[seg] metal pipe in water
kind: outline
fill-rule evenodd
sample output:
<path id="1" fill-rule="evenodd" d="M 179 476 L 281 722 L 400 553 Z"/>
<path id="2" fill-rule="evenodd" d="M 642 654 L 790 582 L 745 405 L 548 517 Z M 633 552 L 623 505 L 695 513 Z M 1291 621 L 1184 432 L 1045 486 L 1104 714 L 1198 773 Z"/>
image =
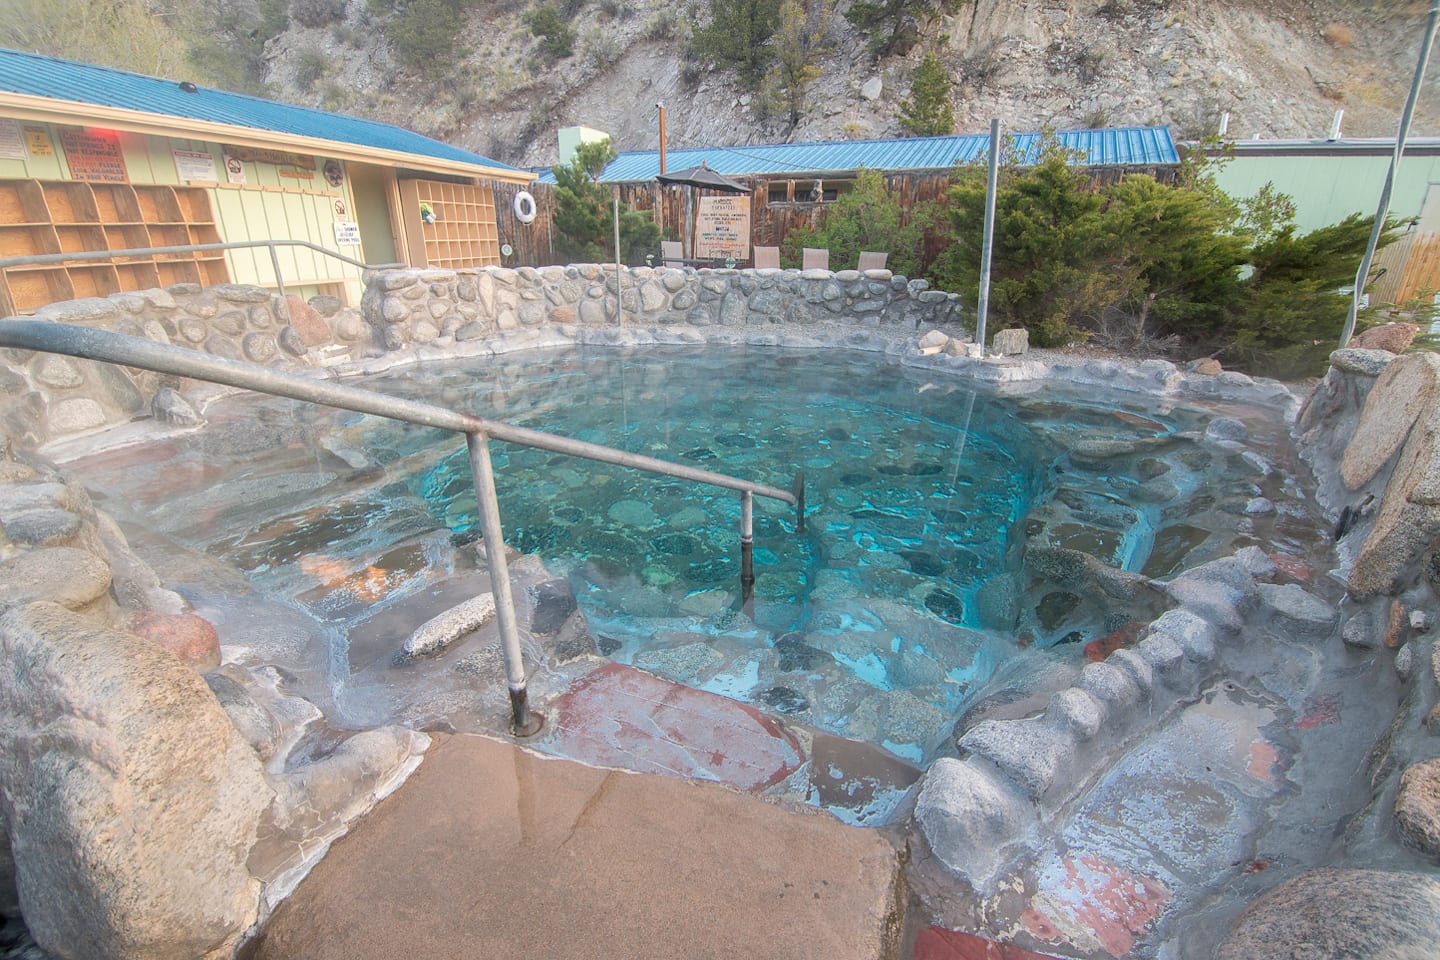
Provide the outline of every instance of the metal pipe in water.
<path id="1" fill-rule="evenodd" d="M 1400 160 L 1403 153 L 1414 110 L 1427 66 L 1440 16 L 1440 0 L 1432 3 L 1411 88 L 1401 116 L 1394 149 L 1369 239 L 1357 275 L 1346 320 L 1337 346 L 1344 350 L 1353 334 L 1365 282 L 1368 278 L 1375 251 L 1388 214 L 1392 190 Z"/>
<path id="2" fill-rule="evenodd" d="M 996 118 L 991 118 L 986 200 L 980 270 L 981 271 L 977 307 L 976 340 L 983 352 L 986 336 L 996 197 L 998 182 L 999 142 L 1000 121 Z"/>
<path id="3" fill-rule="evenodd" d="M 755 578 L 753 568 L 753 495 L 748 491 L 742 491 L 741 496 L 741 571 L 742 603 L 749 604 L 753 599 Z"/>
<path id="4" fill-rule="evenodd" d="M 527 684 L 509 576 L 488 438 L 482 431 L 466 434 L 467 448 L 482 529 L 486 559 L 495 601 L 497 619 L 512 711 L 512 731 L 516 736 L 527 737 L 539 731 L 543 725 L 543 716 L 531 712 L 528 707 Z"/>

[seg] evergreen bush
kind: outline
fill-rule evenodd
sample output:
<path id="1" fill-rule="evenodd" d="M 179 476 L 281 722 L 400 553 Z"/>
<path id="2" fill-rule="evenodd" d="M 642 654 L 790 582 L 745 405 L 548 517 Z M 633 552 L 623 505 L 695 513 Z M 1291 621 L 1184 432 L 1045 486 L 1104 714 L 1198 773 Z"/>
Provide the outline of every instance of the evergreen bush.
<path id="1" fill-rule="evenodd" d="M 800 266 L 804 247 L 829 249 L 832 269 L 854 269 L 861 251 L 888 252 L 887 268 L 900 275 L 919 276 L 922 268 L 926 232 L 938 222 L 940 215 L 938 205 L 932 202 L 918 203 L 907 209 L 890 189 L 880 171 L 861 169 L 852 189 L 840 195 L 826 212 L 818 225 L 797 227 L 787 234 L 782 244 L 782 262 L 788 266 Z"/>
<path id="2" fill-rule="evenodd" d="M 911 95 L 901 103 L 899 123 L 903 131 L 916 136 L 944 136 L 954 133 L 954 117 L 950 99 L 952 83 L 942 63 L 935 56 L 927 54 L 917 67 L 912 77 Z"/>
<path id="3" fill-rule="evenodd" d="M 609 262 L 614 256 L 614 222 L 611 189 L 597 182 L 598 175 L 616 155 L 609 139 L 579 145 L 572 163 L 551 168 L 556 180 L 556 209 L 552 220 L 557 251 L 570 262 Z M 620 217 L 621 258 L 629 265 L 642 265 L 645 255 L 658 251 L 661 232 L 648 212 L 622 210 Z"/>

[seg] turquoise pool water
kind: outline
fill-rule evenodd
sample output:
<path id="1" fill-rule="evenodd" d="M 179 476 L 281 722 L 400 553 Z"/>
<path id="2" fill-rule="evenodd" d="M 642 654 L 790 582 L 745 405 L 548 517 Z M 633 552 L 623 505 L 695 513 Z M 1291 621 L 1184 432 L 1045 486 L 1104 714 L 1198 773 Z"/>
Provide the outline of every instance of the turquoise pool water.
<path id="1" fill-rule="evenodd" d="M 493 455 L 506 542 L 569 582 L 599 654 L 676 681 L 744 701 L 812 730 L 878 746 L 917 766 L 937 755 L 958 723 L 999 701 L 1024 702 L 1031 674 L 1079 669 L 1086 646 L 1157 611 L 1048 582 L 1023 561 L 1038 546 L 1077 549 L 1114 567 L 1161 578 L 1253 542 L 1301 556 L 1317 525 L 1292 477 L 1284 425 L 1273 411 L 1209 404 L 1156 404 L 1152 397 L 1040 387 L 1006 398 L 958 378 L 890 363 L 874 355 L 712 347 L 531 352 L 410 368 L 365 382 L 374 389 L 788 488 L 797 470 L 805 471 L 809 510 L 802 533 L 788 504 L 756 498 L 754 604 L 740 603 L 738 493 L 496 442 Z M 454 664 L 436 663 L 407 682 L 438 684 L 444 696 L 401 695 L 391 661 L 409 618 L 432 616 L 443 597 L 405 606 L 441 583 L 463 588 L 478 524 L 464 444 L 453 434 L 265 397 L 237 396 L 208 408 L 206 429 L 76 464 L 85 482 L 130 524 L 238 567 L 258 591 L 312 618 L 329 640 L 320 671 L 344 722 L 362 725 L 397 717 L 420 725 L 474 702 Z M 253 640 L 258 650 L 302 671 L 316 645 L 285 629 Z M 219 604 L 225 576 L 191 564 L 171 577 L 193 576 L 195 601 Z M 1205 426 L 1222 414 L 1249 426 L 1245 444 L 1206 440 Z M 1250 504 L 1263 495 L 1282 507 L 1253 515 Z M 228 628 L 243 635 L 251 618 L 236 610 Z"/>
<path id="2" fill-rule="evenodd" d="M 1076 547 L 1124 569 L 1144 570 L 1174 503 L 1148 506 L 1128 493 L 1146 478 L 1116 476 L 1117 468 L 1169 475 L 1181 500 L 1213 479 L 1192 448 L 1160 449 L 1169 438 L 1204 427 L 1205 412 L 1179 409 L 1160 416 L 1125 401 L 1096 402 L 1056 393 L 1011 400 L 868 357 L 740 350 L 592 351 L 511 359 L 477 369 L 415 370 L 383 379 L 377 388 L 462 406 L 475 413 L 788 488 L 797 468 L 806 472 L 807 530 L 797 533 L 791 507 L 756 498 L 754 609 L 739 606 L 739 500 L 735 493 L 498 443 L 494 457 L 506 542 L 569 579 L 602 654 L 701 688 L 750 702 L 840 735 L 879 743 L 910 762 L 924 762 L 948 730 L 957 710 L 1021 649 L 1094 639 L 1114 627 L 1072 595 L 1048 592 L 1029 608 L 1023 602 L 1028 581 L 1019 565 L 1025 540 L 1038 532 L 1051 544 Z M 461 536 L 478 534 L 468 463 L 462 447 L 405 478 L 445 525 Z M 1071 443 L 1096 436 L 1158 447 L 1143 466 L 1070 457 Z M 413 456 L 423 438 L 384 427 L 366 439 L 368 453 L 390 463 Z"/>

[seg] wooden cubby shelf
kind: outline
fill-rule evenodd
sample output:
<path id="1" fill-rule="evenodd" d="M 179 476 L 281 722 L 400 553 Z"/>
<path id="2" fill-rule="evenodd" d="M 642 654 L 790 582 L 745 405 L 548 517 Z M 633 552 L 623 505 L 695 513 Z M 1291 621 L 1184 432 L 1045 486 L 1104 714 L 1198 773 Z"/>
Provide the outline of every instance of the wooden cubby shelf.
<path id="1" fill-rule="evenodd" d="M 406 225 L 408 251 L 410 263 L 441 267 L 474 267 L 501 263 L 493 192 L 489 187 L 424 180 L 401 180 L 399 184 Z M 420 218 L 421 203 L 427 204 L 435 214 L 435 223 L 423 223 Z"/>
<path id="2" fill-rule="evenodd" d="M 98 252 L 221 242 L 207 188 L 148 184 L 96 184 L 74 181 L 0 180 L 0 258 L 56 253 Z M 12 267 L 0 271 L 0 315 L 28 312 L 52 302 L 193 281 L 208 285 L 229 282 L 230 274 L 223 254 L 213 251 L 122 257 L 112 261 L 81 261 Z"/>

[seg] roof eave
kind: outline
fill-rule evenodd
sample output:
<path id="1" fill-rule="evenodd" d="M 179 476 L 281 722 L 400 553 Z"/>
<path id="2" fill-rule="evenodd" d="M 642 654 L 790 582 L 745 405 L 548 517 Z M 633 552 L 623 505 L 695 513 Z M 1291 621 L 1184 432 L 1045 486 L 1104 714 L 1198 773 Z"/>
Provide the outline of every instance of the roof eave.
<path id="1" fill-rule="evenodd" d="M 64 125 L 93 124 L 124 131 L 165 137 L 186 136 L 196 139 L 260 148 L 283 148 L 345 160 L 394 167 L 416 167 L 444 174 L 479 177 L 523 184 L 532 182 L 536 176 L 528 171 L 495 167 L 314 137 L 148 112 L 4 91 L 0 91 L 0 108 L 15 119 Z"/>

